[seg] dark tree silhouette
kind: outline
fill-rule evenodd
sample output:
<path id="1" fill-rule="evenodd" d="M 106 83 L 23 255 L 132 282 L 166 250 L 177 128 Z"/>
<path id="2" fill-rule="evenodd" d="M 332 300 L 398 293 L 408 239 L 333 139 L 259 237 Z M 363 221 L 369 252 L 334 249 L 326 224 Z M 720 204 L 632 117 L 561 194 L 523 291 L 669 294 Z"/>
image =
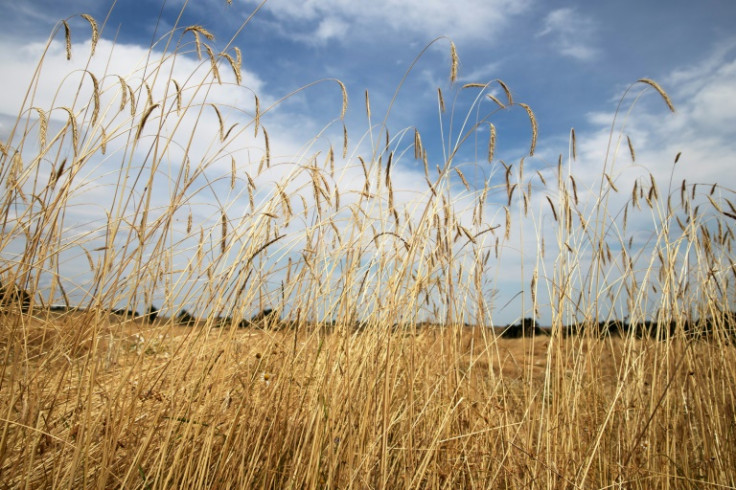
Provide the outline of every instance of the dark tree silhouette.
<path id="1" fill-rule="evenodd" d="M 531 337 L 537 335 L 546 335 L 547 333 L 539 327 L 538 327 L 535 318 L 523 318 L 519 323 L 505 327 L 501 334 L 502 337 L 507 338 L 512 338 Z"/>
<path id="2" fill-rule="evenodd" d="M 153 323 L 157 318 L 160 310 L 154 305 L 152 303 L 147 310 L 146 315 L 146 317 L 149 323 Z"/>
<path id="3" fill-rule="evenodd" d="M 9 310 L 20 307 L 20 309 L 23 313 L 27 313 L 29 311 L 31 303 L 31 296 L 27 291 L 13 284 L 5 287 L 0 280 L 0 309 L 4 310 L 8 309 Z"/>
<path id="4" fill-rule="evenodd" d="M 177 314 L 176 318 L 178 322 L 187 326 L 192 326 L 196 323 L 196 319 L 188 312 L 184 308 Z"/>

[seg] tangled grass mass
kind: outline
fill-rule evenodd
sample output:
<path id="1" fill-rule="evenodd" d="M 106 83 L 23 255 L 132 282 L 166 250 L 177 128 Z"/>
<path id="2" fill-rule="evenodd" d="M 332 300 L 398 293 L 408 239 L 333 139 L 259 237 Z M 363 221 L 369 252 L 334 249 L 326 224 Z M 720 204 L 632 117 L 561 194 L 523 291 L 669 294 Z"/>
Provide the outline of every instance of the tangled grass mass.
<path id="1" fill-rule="evenodd" d="M 457 83 L 458 54 L 451 42 L 450 86 L 438 89 L 436 103 L 447 128 L 440 158 L 430 152 L 418 128 L 393 133 L 371 113 L 370 94 L 356 104 L 341 81 L 323 79 L 279 100 L 263 100 L 245 85 L 238 48 L 217 49 L 214 37 L 203 26 L 175 26 L 130 74 L 108 73 L 104 49 L 115 49 L 101 38 L 96 20 L 85 14 L 92 40 L 75 46 L 67 19 L 49 40 L 16 121 L 0 150 L 0 357 L 0 481 L 9 488 L 723 488 L 736 486 L 736 364 L 735 335 L 734 190 L 719 183 L 658 182 L 653 175 L 628 179 L 618 159 L 637 159 L 631 140 L 612 129 L 610 152 L 593 187 L 575 176 L 576 138 L 572 131 L 569 156 L 545 166 L 496 160 L 496 114 L 515 110 L 529 119 L 529 156 L 534 155 L 538 129 L 532 107 L 516 101 L 505 82 Z M 294 154 L 284 155 L 277 144 L 280 106 L 315 87 L 334 87 L 337 102 L 331 120 Z M 499 270 L 522 255 L 517 320 L 506 327 L 495 323 Z M 672 112 L 675 104 L 655 81 L 643 78 L 626 93 L 657 98 Z M 348 131 L 347 110 L 363 104 L 369 130 L 355 139 Z M 58 58 L 87 61 L 62 77 L 43 68 Z M 409 163 L 417 168 L 423 191 L 402 189 Z M 453 114 L 448 90 L 472 100 L 466 114 Z M 648 239 L 632 239 L 633 220 L 648 219 Z M 55 95 L 40 93 L 49 77 L 59 82 Z"/>

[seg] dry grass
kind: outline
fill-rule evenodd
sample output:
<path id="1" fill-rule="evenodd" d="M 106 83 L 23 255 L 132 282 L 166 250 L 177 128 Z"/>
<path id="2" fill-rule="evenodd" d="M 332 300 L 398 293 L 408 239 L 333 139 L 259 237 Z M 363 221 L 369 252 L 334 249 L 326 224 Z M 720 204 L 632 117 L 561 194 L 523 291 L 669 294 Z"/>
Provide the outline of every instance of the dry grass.
<path id="1" fill-rule="evenodd" d="M 453 487 L 604 486 L 606 482 L 649 488 L 657 481 L 685 484 L 728 481 L 735 463 L 733 392 L 717 388 L 733 385 L 734 347 L 705 342 L 694 343 L 623 339 L 543 338 L 516 340 L 493 338 L 479 330 L 426 329 L 414 335 L 381 332 L 310 334 L 280 331 L 185 328 L 160 326 L 138 331 L 136 324 L 118 328 L 108 324 L 98 329 L 93 340 L 53 339 L 67 354 L 50 360 L 39 339 L 29 338 L 28 359 L 7 363 L 2 393 L 12 420 L 5 437 L 4 472 L 8 485 L 55 486 L 145 486 L 348 487 Z M 24 379 L 22 371 L 43 374 L 32 380 Z"/>
<path id="2" fill-rule="evenodd" d="M 483 82 L 464 86 L 486 114 L 450 129 L 442 165 L 430 170 L 422 135 L 412 128 L 415 159 L 424 160 L 426 192 L 412 202 L 393 186 L 402 155 L 412 154 L 385 126 L 372 126 L 361 144 L 349 148 L 346 129 L 347 89 L 340 81 L 335 118 L 297 157 L 280 157 L 266 130 L 274 106 L 239 109 L 207 100 L 219 85 L 239 86 L 240 51 L 217 53 L 212 35 L 201 26 L 173 29 L 163 52 L 154 50 L 144 78 L 136 82 L 121 75 L 82 73 L 75 100 L 58 107 L 36 107 L 32 95 L 39 79 L 29 82 L 29 97 L 0 155 L 1 202 L 0 267 L 5 294 L 0 319 L 0 476 L 7 487 L 244 488 L 722 488 L 736 485 L 736 349 L 734 341 L 733 191 L 718 185 L 661 189 L 651 175 L 636 181 L 622 211 L 612 206 L 622 184 L 614 150 L 604 163 L 594 202 L 579 197 L 583 187 L 561 162 L 551 172 L 524 171 L 524 163 L 495 162 L 496 131 L 491 119 L 501 110 L 524 111 L 532 124 L 530 155 L 536 150 L 537 124 L 531 107 L 513 100 L 509 86 L 497 80 L 507 99 L 503 105 Z M 503 339 L 492 326 L 493 299 L 487 278 L 514 241 L 541 239 L 522 235 L 523 219 L 535 221 L 533 202 L 544 204 L 556 229 L 557 244 L 540 244 L 536 264 L 521 275 L 530 285 L 520 313 L 536 315 L 542 301 L 551 313 L 551 335 Z M 657 340 L 631 330 L 621 336 L 603 335 L 598 324 L 624 309 L 633 325 L 650 318 L 669 333 Z M 81 221 L 73 215 L 90 189 L 112 195 L 104 218 Z M 648 246 L 636 249 L 626 242 L 634 213 L 648 213 L 655 227 Z M 481 165 L 503 170 L 480 181 L 473 166 L 459 168 L 452 160 L 474 142 Z M 185 80 L 173 80 L 168 62 L 186 52 L 202 59 L 198 71 Z M 154 303 L 163 309 L 156 320 L 114 313 L 113 309 L 146 311 Z M 343 147 L 341 161 L 321 137 L 335 126 Z M 450 91 L 457 76 L 458 54 L 451 43 Z M 97 48 L 104 29 L 86 15 Z M 656 82 L 643 79 L 671 108 L 672 100 Z M 553 271 L 542 270 L 543 254 L 556 255 Z M 69 23 L 63 21 L 68 57 L 72 51 Z M 192 313 L 190 326 L 176 319 L 182 308 Z M 574 323 L 584 334 L 569 337 L 563 327 Z M 99 170 L 103 155 L 115 178 Z M 30 306 L 11 284 L 30 292 Z M 200 145 L 206 120 L 210 147 Z M 439 88 L 439 104 L 452 115 Z M 477 134 L 488 134 L 489 141 L 473 142 Z M 275 313 L 251 318 L 270 307 Z"/>

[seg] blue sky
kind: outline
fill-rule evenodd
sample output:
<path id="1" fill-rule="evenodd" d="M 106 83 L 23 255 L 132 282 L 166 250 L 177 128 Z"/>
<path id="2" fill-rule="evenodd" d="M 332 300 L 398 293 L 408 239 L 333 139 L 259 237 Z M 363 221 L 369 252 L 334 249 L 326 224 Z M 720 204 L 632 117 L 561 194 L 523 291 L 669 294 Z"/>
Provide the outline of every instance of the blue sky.
<path id="1" fill-rule="evenodd" d="M 676 178 L 705 183 L 732 181 L 736 172 L 736 4 L 725 0 L 646 2 L 541 2 L 537 0 L 386 1 L 360 2 L 345 0 L 296 1 L 270 0 L 232 42 L 242 50 L 245 82 L 264 101 L 273 101 L 316 80 L 335 78 L 345 83 L 351 104 L 345 120 L 352 138 L 366 132 L 364 92 L 369 91 L 374 119 L 381 119 L 401 79 L 417 54 L 439 35 L 454 41 L 460 58 L 459 83 L 485 83 L 498 78 L 507 83 L 516 100 L 529 104 L 538 119 L 539 131 L 536 153 L 527 163 L 530 169 L 543 171 L 553 169 L 559 155 L 568 156 L 570 128 L 576 128 L 579 158 L 574 162 L 580 185 L 594 193 L 603 162 L 615 106 L 628 86 L 640 78 L 653 78 L 669 93 L 678 112 L 672 116 L 651 88 L 638 104 L 626 128 L 638 154 L 633 177 L 621 167 L 619 186 L 630 190 L 634 178 L 650 172 L 664 182 L 669 178 L 675 153 L 683 152 Z M 101 23 L 110 13 L 101 38 L 116 42 L 118 55 L 107 60 L 112 73 L 125 72 L 128 58 L 144 52 L 174 25 L 183 1 L 119 0 L 114 6 L 98 0 L 4 2 L 0 20 L 0 60 L 7 68 L 0 96 L 0 137 L 5 141 L 36 62 L 33 56 L 60 18 L 70 19 L 76 59 L 85 58 L 80 46 L 89 40 L 89 25 L 76 14 L 89 13 Z M 442 86 L 448 105 L 455 95 L 449 83 L 450 44 L 443 39 L 432 46 L 410 74 L 387 121 L 392 134 L 417 126 L 430 153 L 442 161 L 436 89 Z M 336 85 L 325 82 L 284 103 L 272 121 L 272 153 L 285 157 L 301 150 L 312 135 L 339 115 L 341 97 Z M 206 0 L 189 2 L 178 25 L 200 24 L 216 35 L 215 45 L 222 50 L 258 3 L 252 0 Z M 529 120 L 519 107 L 493 117 L 498 133 L 497 158 L 515 163 L 529 151 Z M 422 165 L 407 157 L 397 162 L 398 184 L 411 188 Z M 522 286 L 507 278 L 499 265 L 499 304 L 511 300 Z M 456 112 L 464 116 L 475 94 L 459 91 Z M 498 317 L 511 322 L 517 314 L 507 311 Z M 194 52 L 186 55 L 196 67 Z M 471 180 L 483 177 L 470 170 Z"/>

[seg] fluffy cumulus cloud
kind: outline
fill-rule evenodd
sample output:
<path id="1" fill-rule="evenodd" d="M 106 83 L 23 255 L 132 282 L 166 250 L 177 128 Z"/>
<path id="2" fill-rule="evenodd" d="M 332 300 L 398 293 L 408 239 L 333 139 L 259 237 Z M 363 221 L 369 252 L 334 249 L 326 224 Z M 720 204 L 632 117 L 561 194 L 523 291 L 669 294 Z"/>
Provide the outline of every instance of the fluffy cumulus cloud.
<path id="1" fill-rule="evenodd" d="M 551 39 L 554 46 L 562 55 L 586 62 L 594 58 L 598 51 L 590 45 L 594 39 L 595 25 L 593 20 L 572 8 L 561 8 L 552 11 L 545 17 L 542 30 L 536 36 Z"/>
<path id="2" fill-rule="evenodd" d="M 348 38 L 356 33 L 367 32 L 374 35 L 378 32 L 390 32 L 396 36 L 421 34 L 425 37 L 447 35 L 454 39 L 469 39 L 474 40 L 487 39 L 507 23 L 510 18 L 527 10 L 531 0 L 461 0 L 451 3 L 439 0 L 410 0 L 399 2 L 388 0 L 379 0 L 371 2 L 358 2 L 350 0 L 326 0 L 295 2 L 288 0 L 274 0 L 267 3 L 266 8 L 279 18 L 311 26 L 316 39 L 324 39 L 332 37 Z M 246 0 L 248 4 L 257 4 L 257 0 Z"/>
<path id="3" fill-rule="evenodd" d="M 44 110 L 66 106 L 71 107 L 75 100 L 89 100 L 92 87 L 90 78 L 84 75 L 84 69 L 95 75 L 102 91 L 102 105 L 117 103 L 112 100 L 119 95 L 119 76 L 132 86 L 137 88 L 144 80 L 152 89 L 154 98 L 163 96 L 169 76 L 186 89 L 190 85 L 196 85 L 195 80 L 206 78 L 211 65 L 207 59 L 201 61 L 189 56 L 178 56 L 175 64 L 170 55 L 132 44 L 117 44 L 102 38 L 96 46 L 95 55 L 90 58 L 91 44 L 89 40 L 73 45 L 71 60 L 67 60 L 63 41 L 53 40 L 46 49 L 45 43 L 16 41 L 0 43 L 0 64 L 14 76 L 5 79 L 0 96 L 0 114 L 16 116 L 24 101 L 24 96 L 32 83 L 36 84 L 32 100 L 25 101 Z M 244 98 L 252 99 L 252 94 L 245 95 L 245 90 L 233 87 L 234 78 L 231 68 L 221 65 L 220 71 L 224 84 L 213 89 L 207 94 L 211 102 L 220 101 L 243 105 Z M 254 74 L 241 70 L 243 86 L 261 93 L 262 81 Z M 50 116 L 65 119 L 65 115 L 52 111 Z M 41 56 L 44 60 L 39 72 L 35 74 Z"/>

